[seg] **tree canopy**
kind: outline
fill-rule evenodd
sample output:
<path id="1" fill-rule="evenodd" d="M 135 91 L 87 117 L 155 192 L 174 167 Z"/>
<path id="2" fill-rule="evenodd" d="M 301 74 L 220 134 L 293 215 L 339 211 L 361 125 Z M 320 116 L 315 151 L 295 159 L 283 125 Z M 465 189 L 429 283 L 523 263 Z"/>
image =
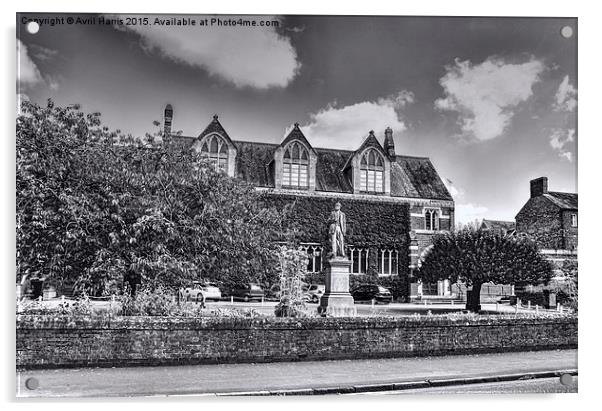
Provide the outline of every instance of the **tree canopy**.
<path id="1" fill-rule="evenodd" d="M 281 232 L 283 214 L 260 204 L 262 195 L 251 186 L 218 171 L 197 153 L 149 136 L 143 141 L 102 127 L 99 113 L 85 114 L 76 106 L 59 107 L 49 100 L 45 108 L 25 101 L 17 120 L 16 157 L 17 279 L 27 274 L 44 277 L 58 284 L 74 284 L 77 289 L 94 294 L 108 294 L 116 291 L 123 280 L 175 287 L 194 279 L 219 279 L 228 286 L 247 281 L 272 282 L 276 280 L 277 258 L 272 240 Z"/>
<path id="2" fill-rule="evenodd" d="M 474 300 L 467 301 L 467 308 L 474 311 L 478 309 L 480 288 L 483 283 L 490 282 L 501 284 L 532 284 L 547 283 L 553 275 L 553 265 L 541 255 L 535 243 L 527 238 L 514 236 L 508 236 L 490 231 L 468 227 L 454 232 L 437 235 L 433 238 L 433 244 L 421 264 L 417 277 L 426 282 L 432 282 L 448 279 L 452 282 L 463 283 L 472 288 Z"/>

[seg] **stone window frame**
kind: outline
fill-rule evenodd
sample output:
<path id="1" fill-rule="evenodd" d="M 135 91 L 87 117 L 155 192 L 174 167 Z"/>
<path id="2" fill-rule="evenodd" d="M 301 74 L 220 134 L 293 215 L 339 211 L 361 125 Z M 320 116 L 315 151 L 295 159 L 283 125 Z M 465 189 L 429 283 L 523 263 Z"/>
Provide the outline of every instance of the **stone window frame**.
<path id="1" fill-rule="evenodd" d="M 572 213 L 571 216 L 571 227 L 578 227 L 577 215 L 576 213 Z"/>
<path id="2" fill-rule="evenodd" d="M 300 141 L 295 139 L 287 144 L 284 148 L 282 158 L 282 187 L 289 189 L 309 189 L 310 177 L 310 148 Z M 299 165 L 299 171 L 297 175 L 297 184 L 292 184 L 292 171 L 293 165 Z M 286 165 L 290 165 L 289 178 L 288 184 L 285 183 L 285 173 Z M 305 167 L 305 184 L 301 186 L 301 167 Z M 299 154 L 299 158 L 293 158 L 293 150 L 297 145 L 300 149 Z M 302 158 L 304 154 L 306 158 Z M 290 156 L 287 158 L 287 153 Z"/>
<path id="3" fill-rule="evenodd" d="M 229 146 L 225 137 L 218 133 L 211 133 L 204 137 L 200 143 L 200 148 L 199 153 L 204 157 L 209 159 L 216 171 L 221 171 L 227 173 L 230 159 L 229 152 Z M 212 143 L 217 140 L 217 152 L 212 152 Z M 224 162 L 219 161 L 224 159 Z"/>
<path id="4" fill-rule="evenodd" d="M 361 193 L 380 194 L 384 194 L 385 192 L 386 177 L 385 158 L 378 150 L 372 147 L 368 147 L 361 155 L 359 161 L 359 170 L 360 172 L 359 177 L 360 181 L 359 190 Z M 369 178 L 369 173 L 370 171 L 374 172 L 374 190 L 368 190 Z M 380 190 L 376 190 L 376 173 L 380 173 L 381 178 Z M 375 156 L 375 164 L 370 164 L 370 159 L 369 155 L 373 153 Z M 365 185 L 363 185 L 364 181 L 364 175 L 365 177 Z"/>
<path id="5" fill-rule="evenodd" d="M 379 257 L 378 272 L 379 276 L 391 276 L 398 275 L 399 252 L 394 249 L 379 249 Z M 389 256 L 387 260 L 388 262 L 388 272 L 384 272 L 385 264 L 385 255 Z M 393 260 L 393 255 L 395 257 Z M 394 259 L 395 265 L 393 262 Z"/>
<path id="6" fill-rule="evenodd" d="M 441 208 L 435 207 L 423 207 L 424 226 L 424 230 L 431 232 L 439 231 L 440 227 L 440 221 L 442 214 Z M 435 217 L 428 217 L 426 213 L 430 214 L 435 213 Z M 430 220 L 431 227 L 428 229 L 427 224 Z"/>
<path id="7" fill-rule="evenodd" d="M 347 247 L 347 256 L 351 262 L 350 273 L 356 275 L 362 275 L 367 274 L 368 269 L 369 257 L 369 248 L 356 247 L 351 245 Z M 355 259 L 354 259 L 356 251 L 359 253 L 358 256 L 359 267 L 356 267 Z M 361 270 L 364 269 L 364 271 Z"/>
<path id="8" fill-rule="evenodd" d="M 307 273 L 320 273 L 323 269 L 323 265 L 324 247 L 317 243 L 302 243 L 300 247 L 307 252 L 309 261 L 308 266 Z M 309 253 L 310 249 L 312 250 L 312 254 Z M 319 254 L 314 253 L 319 250 Z M 310 271 L 310 267 L 314 269 Z"/>

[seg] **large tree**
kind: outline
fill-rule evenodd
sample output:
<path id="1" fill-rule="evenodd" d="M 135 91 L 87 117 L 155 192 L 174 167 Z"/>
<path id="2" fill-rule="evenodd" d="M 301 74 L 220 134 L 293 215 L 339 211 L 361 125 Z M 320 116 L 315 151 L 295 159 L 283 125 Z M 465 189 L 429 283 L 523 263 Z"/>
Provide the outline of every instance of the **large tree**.
<path id="1" fill-rule="evenodd" d="M 471 311 L 478 312 L 480 308 L 480 292 L 482 284 L 488 282 L 499 284 L 532 284 L 547 283 L 553 275 L 553 265 L 540 254 L 535 243 L 527 238 L 497 234 L 487 230 L 481 230 L 469 227 L 454 232 L 437 235 L 433 238 L 433 243 L 431 248 L 426 254 L 417 275 L 421 279 L 426 282 L 432 282 L 448 279 L 453 282 L 462 283 L 472 288 L 467 301 L 466 308 Z"/>
<path id="2" fill-rule="evenodd" d="M 113 132 L 102 126 L 99 113 L 85 115 L 76 107 L 58 107 L 50 100 L 45 108 L 25 101 L 17 121 L 17 188 L 17 279 L 26 274 L 43 276 L 57 283 L 70 283 L 89 293 L 107 294 L 115 291 L 124 279 L 131 282 L 176 287 L 192 279 L 206 278 L 220 280 L 229 286 L 239 282 L 252 281 L 275 282 L 277 261 L 272 241 L 281 231 L 282 213 L 261 206 L 261 195 L 251 186 L 215 170 L 213 166 L 194 152 L 157 138 L 136 139 Z"/>

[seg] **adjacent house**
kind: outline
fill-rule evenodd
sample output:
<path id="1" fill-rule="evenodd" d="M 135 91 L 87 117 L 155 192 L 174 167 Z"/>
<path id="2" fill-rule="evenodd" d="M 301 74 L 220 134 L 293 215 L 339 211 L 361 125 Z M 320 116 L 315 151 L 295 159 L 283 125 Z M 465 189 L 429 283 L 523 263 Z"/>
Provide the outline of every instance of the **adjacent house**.
<path id="1" fill-rule="evenodd" d="M 516 230 L 519 235 L 526 235 L 536 241 L 542 252 L 553 261 L 559 264 L 568 259 L 577 259 L 578 231 L 578 195 L 574 193 L 548 191 L 548 177 L 541 177 L 530 181 L 530 198 L 516 215 Z"/>
<path id="2" fill-rule="evenodd" d="M 322 258 L 327 246 L 327 218 L 335 203 L 340 201 L 347 216 L 348 231 L 346 239 L 347 254 L 352 262 L 351 273 L 359 275 L 371 273 L 381 276 L 397 276 L 405 282 L 409 294 L 412 271 L 416 267 L 419 255 L 430 245 L 432 236 L 436 233 L 451 230 L 454 226 L 454 202 L 429 158 L 403 155 L 396 151 L 392 129 L 386 128 L 382 145 L 373 131 L 369 131 L 356 150 L 343 150 L 336 147 L 314 147 L 306 138 L 299 124 L 295 124 L 289 134 L 279 143 L 256 142 L 230 136 L 216 115 L 203 131 L 197 136 L 172 135 L 173 109 L 169 104 L 165 110 L 164 133 L 184 148 L 197 150 L 213 162 L 216 169 L 254 185 L 256 189 L 265 192 L 265 206 L 283 207 L 294 204 L 290 225 L 296 232 L 309 257 L 308 272 L 321 272 L 326 261 Z M 450 293 L 440 287 L 433 287 L 444 293 Z"/>

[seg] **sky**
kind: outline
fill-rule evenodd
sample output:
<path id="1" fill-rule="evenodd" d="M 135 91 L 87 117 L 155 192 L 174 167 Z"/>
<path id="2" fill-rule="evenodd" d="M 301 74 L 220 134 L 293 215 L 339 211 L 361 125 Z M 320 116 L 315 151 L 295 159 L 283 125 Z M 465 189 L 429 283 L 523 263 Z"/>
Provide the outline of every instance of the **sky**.
<path id="1" fill-rule="evenodd" d="M 17 14 L 17 95 L 41 104 L 50 98 L 61 105 L 79 103 L 85 112 L 100 112 L 106 126 L 139 136 L 156 131 L 153 120 L 161 121 L 165 104 L 172 104 L 174 111 L 173 129 L 197 137 L 216 114 L 232 139 L 279 143 L 297 121 L 312 146 L 354 150 L 373 129 L 382 144 L 386 127 L 392 127 L 397 154 L 429 157 L 456 201 L 456 222 L 468 222 L 484 218 L 512 221 L 529 196 L 529 180 L 547 175 L 550 191 L 577 192 L 577 21 L 573 18 L 505 18 L 325 16 L 77 15 Z M 43 19 L 36 34 L 26 31 L 26 19 Z M 195 20 L 196 26 L 163 25 L 178 18 Z M 227 20 L 255 22 L 255 26 L 229 26 Z M 50 17 L 64 18 L 51 25 Z M 66 17 L 81 20 L 66 24 Z"/>

